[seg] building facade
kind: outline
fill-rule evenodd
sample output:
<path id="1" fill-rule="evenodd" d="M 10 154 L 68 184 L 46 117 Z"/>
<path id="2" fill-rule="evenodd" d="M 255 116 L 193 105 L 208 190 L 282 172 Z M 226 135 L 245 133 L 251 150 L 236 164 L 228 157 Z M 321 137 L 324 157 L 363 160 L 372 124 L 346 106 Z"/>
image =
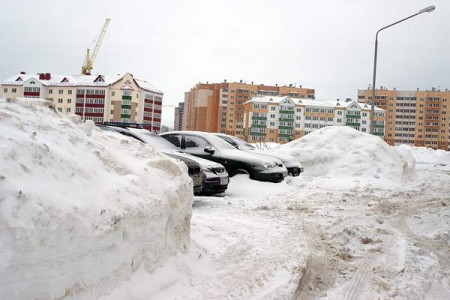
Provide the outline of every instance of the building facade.
<path id="1" fill-rule="evenodd" d="M 286 96 L 282 97 L 278 96 L 264 96 L 262 97 L 256 97 L 244 103 L 244 139 L 251 142 L 256 141 L 285 143 L 301 137 L 326 126 L 350 126 L 362 132 L 369 132 L 370 120 L 370 106 L 366 104 L 362 104 L 348 99 L 345 101 L 325 101 L 293 98 Z M 375 116 L 375 124 L 374 134 L 384 138 L 384 127 L 385 119 L 384 110 L 376 107 Z"/>
<path id="2" fill-rule="evenodd" d="M 274 96 L 288 96 L 303 99 L 314 99 L 315 95 L 315 90 L 301 87 L 289 86 L 268 86 L 261 84 L 248 84 L 243 82 L 235 83 L 228 83 L 225 81 L 221 83 L 204 84 L 200 83 L 193 87 L 187 95 L 185 99 L 184 109 L 186 113 L 186 129 L 210 132 L 219 132 L 240 137 L 244 137 L 244 103 L 257 96 L 271 95 Z"/>
<path id="3" fill-rule="evenodd" d="M 40 98 L 49 100 L 53 102 L 56 110 L 65 114 L 77 114 L 84 120 L 91 120 L 97 123 L 109 122 L 136 123 L 149 130 L 159 132 L 161 123 L 162 98 L 164 94 L 145 81 L 135 79 L 132 74 L 112 76 L 96 75 L 53 75 L 49 73 L 43 73 L 35 75 L 29 75 L 23 73 L 10 77 L 1 83 L 0 96 L 7 98 L 23 97 L 30 98 Z"/>
<path id="4" fill-rule="evenodd" d="M 435 149 L 440 149 L 449 150 L 448 146 L 450 138 L 449 125 L 450 109 L 448 101 L 450 100 L 450 92 L 433 89 L 430 91 L 400 91 L 381 88 L 376 90 L 375 97 L 375 105 L 386 110 L 386 129 L 385 140 L 388 144 L 393 145 L 406 144 L 414 146 L 429 147 Z M 371 103 L 372 97 L 372 89 L 366 90 L 358 90 L 358 101 L 367 104 Z"/>
<path id="5" fill-rule="evenodd" d="M 179 130 L 183 130 L 183 124 L 184 106 L 184 102 L 180 102 L 178 105 L 178 107 L 175 107 L 174 118 L 174 130 L 181 131 Z"/>

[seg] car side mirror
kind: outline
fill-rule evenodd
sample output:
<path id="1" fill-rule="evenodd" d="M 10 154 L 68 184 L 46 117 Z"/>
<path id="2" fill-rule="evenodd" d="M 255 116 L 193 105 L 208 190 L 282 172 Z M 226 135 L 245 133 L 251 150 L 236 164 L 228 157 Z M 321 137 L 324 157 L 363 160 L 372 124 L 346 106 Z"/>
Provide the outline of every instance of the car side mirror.
<path id="1" fill-rule="evenodd" d="M 215 149 L 213 147 L 209 146 L 205 148 L 204 147 L 204 152 L 211 154 L 214 154 L 215 153 Z"/>

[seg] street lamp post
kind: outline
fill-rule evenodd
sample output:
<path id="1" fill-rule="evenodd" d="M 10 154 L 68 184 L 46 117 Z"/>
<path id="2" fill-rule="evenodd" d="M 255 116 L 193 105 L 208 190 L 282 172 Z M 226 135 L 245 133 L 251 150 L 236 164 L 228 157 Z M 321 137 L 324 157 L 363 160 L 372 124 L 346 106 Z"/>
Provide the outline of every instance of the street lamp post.
<path id="1" fill-rule="evenodd" d="M 374 124 L 375 104 L 375 92 L 376 78 L 377 56 L 378 40 L 378 36 L 379 32 L 383 30 L 393 26 L 404 21 L 426 12 L 431 12 L 435 10 L 435 6 L 429 6 L 410 16 L 382 28 L 377 31 L 376 36 L 375 43 L 374 64 L 373 74 L 372 93 L 371 105 L 370 126 L 370 133 L 373 134 L 374 130 Z"/>

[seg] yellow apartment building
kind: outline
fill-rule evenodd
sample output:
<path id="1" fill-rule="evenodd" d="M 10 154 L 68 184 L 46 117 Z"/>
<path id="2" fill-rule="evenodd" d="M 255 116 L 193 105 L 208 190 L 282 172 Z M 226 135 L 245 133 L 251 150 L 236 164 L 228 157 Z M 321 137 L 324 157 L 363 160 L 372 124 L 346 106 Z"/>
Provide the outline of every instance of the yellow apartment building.
<path id="1" fill-rule="evenodd" d="M 230 83 L 225 81 L 221 83 L 200 83 L 193 87 L 186 95 L 184 107 L 186 119 L 185 121 L 186 127 L 182 129 L 212 132 L 219 132 L 236 136 L 244 137 L 244 103 L 257 96 L 284 96 L 295 97 L 301 99 L 314 99 L 316 90 L 307 88 L 297 87 L 293 85 L 285 86 L 269 86 L 262 84 L 246 83 L 241 81 Z"/>
<path id="2" fill-rule="evenodd" d="M 25 97 L 46 99 L 52 101 L 56 110 L 64 114 L 77 114 L 84 120 L 91 120 L 97 123 L 112 122 L 138 124 L 149 130 L 159 132 L 161 124 L 162 99 L 163 93 L 145 81 L 134 78 L 129 72 L 124 75 L 109 76 L 103 75 L 56 75 L 48 73 L 32 74 L 26 74 L 22 72 L 3 81 L 0 87 L 0 96 L 7 98 Z"/>
<path id="3" fill-rule="evenodd" d="M 448 150 L 450 136 L 449 127 L 450 108 L 448 102 L 450 98 L 450 92 L 434 89 L 423 91 L 403 91 L 391 90 L 384 88 L 376 89 L 375 98 L 375 104 L 386 111 L 386 128 L 385 141 L 391 145 L 395 145 L 404 144 Z M 368 89 L 366 90 L 358 90 L 358 101 L 365 103 L 370 104 L 372 99 L 372 90 Z"/>

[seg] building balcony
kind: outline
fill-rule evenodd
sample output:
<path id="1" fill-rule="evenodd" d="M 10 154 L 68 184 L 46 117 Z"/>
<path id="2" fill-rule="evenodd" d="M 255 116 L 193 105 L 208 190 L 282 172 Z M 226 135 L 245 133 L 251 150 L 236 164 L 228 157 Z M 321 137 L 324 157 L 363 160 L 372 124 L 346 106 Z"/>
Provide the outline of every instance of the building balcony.
<path id="1" fill-rule="evenodd" d="M 292 118 L 280 118 L 279 121 L 282 122 L 294 122 L 294 118 L 290 119 Z"/>
<path id="2" fill-rule="evenodd" d="M 374 124 L 373 127 L 376 128 L 384 128 L 385 126 L 384 125 L 380 125 Z"/>
<path id="3" fill-rule="evenodd" d="M 347 126 L 351 126 L 358 127 L 362 125 L 359 123 L 351 123 L 347 122 L 346 124 Z"/>
<path id="4" fill-rule="evenodd" d="M 131 109 L 131 105 L 121 105 L 121 108 L 124 109 Z"/>
<path id="5" fill-rule="evenodd" d="M 251 124 L 251 127 L 254 128 L 266 128 L 266 125 L 256 124 Z"/>
<path id="6" fill-rule="evenodd" d="M 384 137 L 384 132 L 373 132 L 373 135 L 377 136 Z"/>
<path id="7" fill-rule="evenodd" d="M 267 120 L 267 117 L 257 117 L 253 116 L 252 119 L 253 120 L 265 120 L 263 121 Z"/>
<path id="8" fill-rule="evenodd" d="M 277 128 L 284 130 L 293 130 L 294 127 L 292 126 L 280 126 Z"/>
<path id="9" fill-rule="evenodd" d="M 128 120 L 131 116 L 128 114 L 121 114 L 121 118 L 128 118 Z"/>
<path id="10" fill-rule="evenodd" d="M 279 110 L 279 113 L 282 114 L 294 114 L 294 110 Z"/>
<path id="11" fill-rule="evenodd" d="M 361 117 L 361 115 L 347 114 L 346 117 L 349 118 L 356 119 L 360 119 Z"/>
<path id="12" fill-rule="evenodd" d="M 254 132 L 250 132 L 250 135 L 255 136 L 264 136 L 265 138 L 266 134 L 267 133 Z"/>

